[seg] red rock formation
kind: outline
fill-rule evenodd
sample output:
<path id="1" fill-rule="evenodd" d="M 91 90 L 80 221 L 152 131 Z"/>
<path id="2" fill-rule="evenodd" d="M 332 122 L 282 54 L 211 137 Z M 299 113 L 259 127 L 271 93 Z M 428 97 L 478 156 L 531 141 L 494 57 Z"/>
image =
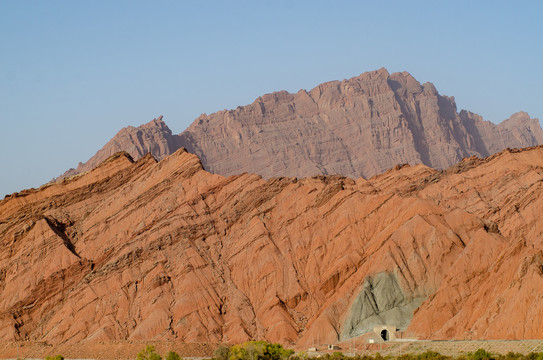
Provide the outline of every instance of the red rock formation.
<path id="1" fill-rule="evenodd" d="M 347 339 L 382 321 L 393 321 L 417 336 L 428 338 L 542 338 L 543 303 L 539 290 L 543 284 L 543 225 L 538 220 L 543 204 L 543 147 L 519 151 L 505 151 L 486 159 L 468 158 L 445 171 L 437 171 L 424 166 L 399 166 L 369 180 L 331 176 L 300 179 L 274 178 L 268 180 L 249 174 L 226 177 L 205 172 L 198 158 L 182 149 L 158 162 L 149 154 L 134 163 L 128 154 L 117 154 L 83 176 L 9 196 L 0 203 L 0 340 L 25 339 L 61 343 L 115 339 L 178 339 L 184 341 L 238 342 L 253 338 L 310 345 L 317 338 L 321 343 Z"/>
<path id="2" fill-rule="evenodd" d="M 446 168 L 468 156 L 487 156 L 507 148 L 518 148 L 543 144 L 543 132 L 537 119 L 531 119 L 526 113 L 520 112 L 498 125 L 485 121 L 478 115 L 463 110 L 458 115 L 454 98 L 440 95 L 432 83 L 421 84 L 406 72 L 389 74 L 384 68 L 346 80 L 324 83 L 309 91 L 301 90 L 294 95 L 284 91 L 262 96 L 249 105 L 201 116 L 181 134 L 174 136 L 160 118 L 138 128 L 124 128 L 91 159 L 65 175 L 71 175 L 89 170 L 114 153 L 122 150 L 128 152 L 136 161 L 149 151 L 159 160 L 182 146 L 199 157 L 207 171 L 228 176 L 247 172 L 259 174 L 266 178 L 277 176 L 305 177 L 326 174 L 339 174 L 353 178 L 374 176 L 398 164 L 423 164 L 438 169 Z"/>

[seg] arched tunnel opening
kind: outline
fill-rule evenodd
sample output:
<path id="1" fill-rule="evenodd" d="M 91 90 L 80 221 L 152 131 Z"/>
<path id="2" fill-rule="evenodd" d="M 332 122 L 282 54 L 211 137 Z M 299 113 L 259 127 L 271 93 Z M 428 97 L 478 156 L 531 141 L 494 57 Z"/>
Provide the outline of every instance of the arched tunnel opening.
<path id="1" fill-rule="evenodd" d="M 385 341 L 391 340 L 390 339 L 390 335 L 388 330 L 385 329 L 381 331 L 381 338 Z"/>

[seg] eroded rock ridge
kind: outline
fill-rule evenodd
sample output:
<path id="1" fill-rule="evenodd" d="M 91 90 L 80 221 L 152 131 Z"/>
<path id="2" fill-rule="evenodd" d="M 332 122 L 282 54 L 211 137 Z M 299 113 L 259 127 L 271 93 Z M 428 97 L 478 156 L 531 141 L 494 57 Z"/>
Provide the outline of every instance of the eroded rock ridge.
<path id="1" fill-rule="evenodd" d="M 539 221 L 543 206 L 543 147 L 520 150 L 507 150 L 484 159 L 470 157 L 441 172 L 423 165 L 399 166 L 369 180 L 332 176 L 264 179 L 252 173 L 226 177 L 205 172 L 198 157 L 181 149 L 157 162 L 149 153 L 135 163 L 127 153 L 116 154 L 86 174 L 54 184 L 12 195 L 0 201 L 0 340 L 24 339 L 61 343 L 123 339 L 176 339 L 188 342 L 239 342 L 256 339 L 302 344 L 337 342 L 363 332 L 376 322 L 394 321 L 409 334 L 422 338 L 526 339 L 543 337 L 541 322 L 543 315 L 543 222 Z M 374 298 L 364 300 L 364 293 Z"/>

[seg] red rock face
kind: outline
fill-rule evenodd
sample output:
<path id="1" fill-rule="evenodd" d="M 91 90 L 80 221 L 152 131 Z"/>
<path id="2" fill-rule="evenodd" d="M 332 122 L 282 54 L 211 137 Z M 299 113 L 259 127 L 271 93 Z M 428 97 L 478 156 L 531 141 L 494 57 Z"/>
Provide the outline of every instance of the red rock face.
<path id="1" fill-rule="evenodd" d="M 160 118 L 138 128 L 129 127 L 122 130 L 91 159 L 66 175 L 88 171 L 116 152 L 126 150 L 136 161 L 148 152 L 159 160 L 182 146 L 198 156 L 207 171 L 227 176 L 246 172 L 259 174 L 266 178 L 281 176 L 307 177 L 316 175 L 339 174 L 353 178 L 374 176 L 398 164 L 423 164 L 438 169 L 446 168 L 468 156 L 484 157 L 508 148 L 519 148 L 543 144 L 543 132 L 537 119 L 531 119 L 526 113 L 520 112 L 498 125 L 483 120 L 480 116 L 464 110 L 457 114 L 454 98 L 440 95 L 432 83 L 421 84 L 406 72 L 389 74 L 384 68 L 346 80 L 324 83 L 309 91 L 301 90 L 294 95 L 283 91 L 262 96 L 249 105 L 201 116 L 181 134 L 174 136 Z"/>
<path id="2" fill-rule="evenodd" d="M 182 149 L 158 162 L 150 154 L 135 162 L 126 154 L 117 154 L 83 176 L 12 195 L 0 203 L 0 340 L 25 339 L 61 343 L 115 339 L 176 339 L 184 341 L 241 342 L 252 338 L 300 344 L 334 342 L 356 336 L 380 321 L 398 321 L 398 325 L 413 335 L 425 338 L 541 338 L 543 267 L 543 226 L 539 218 L 543 204 L 543 147 L 519 151 L 505 151 L 486 159 L 469 158 L 442 172 L 421 165 L 398 167 L 368 180 L 331 176 L 300 179 L 274 178 L 268 180 L 249 174 L 226 177 L 205 172 L 198 158 Z"/>

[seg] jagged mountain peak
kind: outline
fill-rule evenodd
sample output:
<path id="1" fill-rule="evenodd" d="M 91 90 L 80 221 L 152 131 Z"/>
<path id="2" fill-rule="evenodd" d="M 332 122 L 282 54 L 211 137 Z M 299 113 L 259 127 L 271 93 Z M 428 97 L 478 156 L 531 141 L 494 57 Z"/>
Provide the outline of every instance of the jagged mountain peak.
<path id="1" fill-rule="evenodd" d="M 473 156 L 484 157 L 508 147 L 519 148 L 543 143 L 543 132 L 537 120 L 530 120 L 526 113 L 520 112 L 498 125 L 483 120 L 479 115 L 463 110 L 458 113 L 454 97 L 441 95 L 430 81 L 422 84 L 406 71 L 389 74 L 388 69 L 382 68 L 348 79 L 323 83 L 310 90 L 301 90 L 295 93 L 280 91 L 259 96 L 251 104 L 200 116 L 181 134 L 173 135 L 161 117 L 137 128 L 125 128 L 85 164 L 81 164 L 75 172 L 87 171 L 116 151 L 127 150 L 136 160 L 149 151 L 160 160 L 181 146 L 201 158 L 205 169 L 217 174 L 230 175 L 246 172 L 257 173 L 264 177 L 285 176 L 303 177 L 324 174 L 339 174 L 353 178 L 374 176 L 398 164 L 423 164 L 441 170 L 466 157 Z"/>

